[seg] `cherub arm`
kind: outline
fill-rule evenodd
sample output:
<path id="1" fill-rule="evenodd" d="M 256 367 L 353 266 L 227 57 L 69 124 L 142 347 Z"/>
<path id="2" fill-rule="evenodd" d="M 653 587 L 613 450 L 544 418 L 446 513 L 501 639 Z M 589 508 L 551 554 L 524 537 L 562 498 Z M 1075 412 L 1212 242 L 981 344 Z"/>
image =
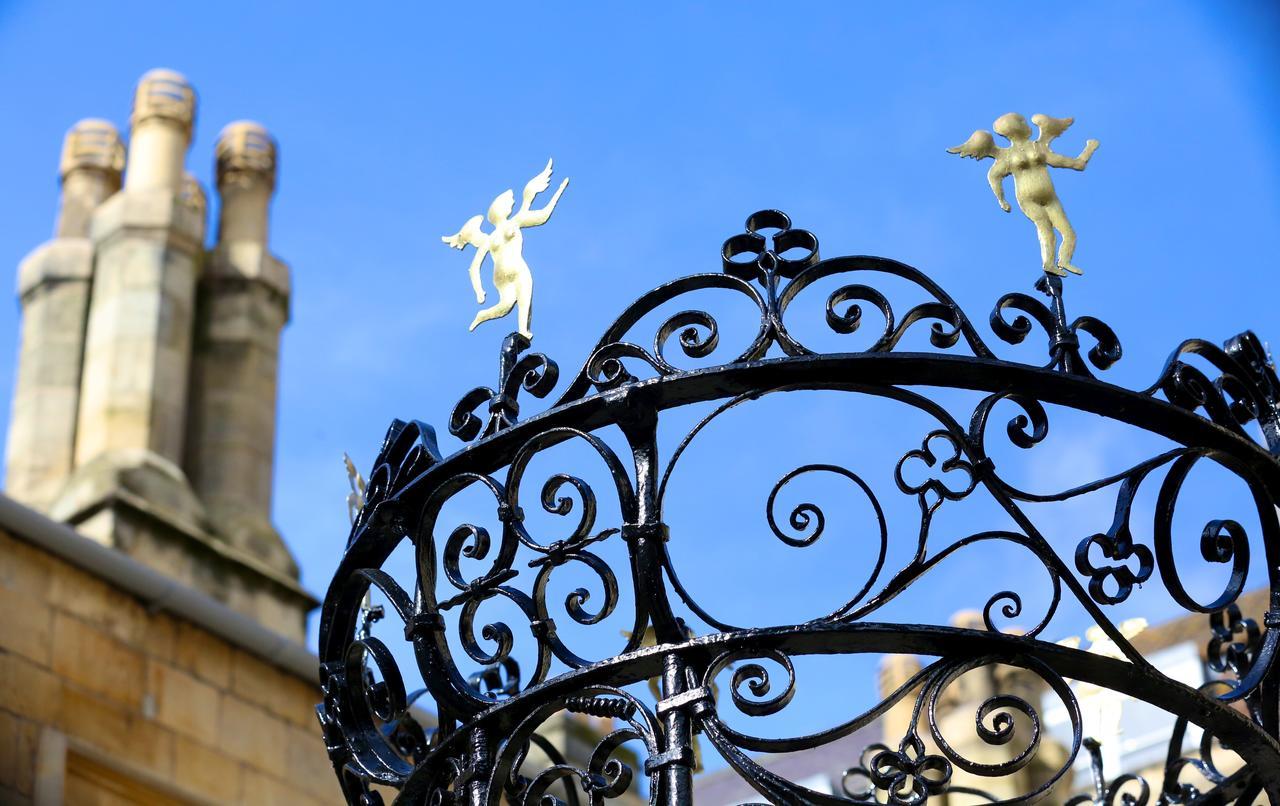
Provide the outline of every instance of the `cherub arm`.
<path id="1" fill-rule="evenodd" d="M 485 256 L 489 250 L 489 235 L 483 232 L 480 228 L 483 217 L 478 215 L 468 220 L 459 232 L 453 235 L 443 236 L 441 240 L 446 244 L 461 251 L 468 245 L 475 247 L 476 251 L 469 268 L 469 274 L 478 302 L 484 303 L 485 295 L 480 279 L 479 272 Z"/>
<path id="2" fill-rule="evenodd" d="M 553 167 L 553 163 L 551 159 L 542 172 L 529 181 L 525 187 L 523 193 L 522 205 L 519 211 L 513 216 L 513 220 L 521 227 L 531 227 L 543 225 L 550 217 L 558 201 L 568 184 L 568 179 L 564 179 L 548 204 L 538 211 L 530 209 L 534 198 L 549 187 Z"/>
<path id="3" fill-rule="evenodd" d="M 990 169 L 987 176 L 989 184 L 1002 210 L 1010 213 L 1011 208 L 1005 197 L 1003 179 L 1011 173 L 1005 161 L 997 158 L 995 162 Z"/>
<path id="4" fill-rule="evenodd" d="M 1049 151 L 1046 158 L 1047 164 L 1053 167 L 1064 168 L 1069 168 L 1079 171 L 1083 171 L 1087 165 L 1092 155 L 1097 149 L 1099 144 L 1097 140 L 1089 139 L 1078 157 L 1072 158 Z"/>
<path id="5" fill-rule="evenodd" d="M 550 217 L 559 199 L 570 181 L 566 177 L 562 182 L 553 195 L 550 201 L 541 210 L 531 210 L 520 213 L 517 217 L 517 221 L 521 227 L 533 227 L 545 224 Z"/>
<path id="6" fill-rule="evenodd" d="M 487 249 L 477 249 L 468 269 L 469 275 L 476 297 L 478 303 L 484 303 L 486 296 L 482 284 L 480 274 L 480 270 L 484 260 L 489 251 Z"/>

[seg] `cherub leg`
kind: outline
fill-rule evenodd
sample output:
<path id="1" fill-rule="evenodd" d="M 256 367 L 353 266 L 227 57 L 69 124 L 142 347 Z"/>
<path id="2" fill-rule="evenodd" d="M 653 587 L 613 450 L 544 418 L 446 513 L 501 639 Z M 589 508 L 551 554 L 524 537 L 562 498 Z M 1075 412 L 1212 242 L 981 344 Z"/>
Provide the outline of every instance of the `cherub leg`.
<path id="1" fill-rule="evenodd" d="M 517 281 L 518 289 L 516 295 L 518 310 L 518 324 L 519 332 L 532 341 L 532 334 L 530 329 L 532 309 L 532 278 L 530 273 L 526 272 Z"/>
<path id="2" fill-rule="evenodd" d="M 1061 234 L 1062 238 L 1058 253 L 1057 264 L 1060 268 L 1074 273 L 1078 275 L 1084 272 L 1071 263 L 1076 243 L 1076 235 L 1073 228 L 1067 218 L 1060 202 L 1056 201 L 1046 207 L 1048 214 L 1053 225 Z"/>
<path id="3" fill-rule="evenodd" d="M 1043 270 L 1047 273 L 1065 277 L 1066 272 L 1059 268 L 1054 260 L 1054 250 L 1056 239 L 1052 223 L 1044 208 L 1040 206 L 1023 205 L 1025 214 L 1035 225 L 1040 246 Z"/>
<path id="4" fill-rule="evenodd" d="M 499 303 L 478 312 L 470 325 L 468 330 L 474 330 L 480 323 L 505 316 L 510 312 L 517 302 L 516 289 L 510 283 L 499 287 Z"/>
<path id="5" fill-rule="evenodd" d="M 530 329 L 531 324 L 532 302 L 527 293 L 518 300 L 518 321 L 519 331 L 527 338 L 532 340 L 532 333 Z"/>

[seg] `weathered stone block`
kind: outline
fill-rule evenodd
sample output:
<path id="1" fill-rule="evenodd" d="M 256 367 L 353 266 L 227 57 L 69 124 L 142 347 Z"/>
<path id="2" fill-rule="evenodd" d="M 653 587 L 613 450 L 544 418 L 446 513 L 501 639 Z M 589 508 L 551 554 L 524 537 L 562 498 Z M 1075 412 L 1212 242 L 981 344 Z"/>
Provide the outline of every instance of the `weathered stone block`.
<path id="1" fill-rule="evenodd" d="M 203 680 L 219 688 L 229 688 L 231 677 L 231 659 L 233 651 L 226 642 L 185 621 L 179 621 L 177 625 L 173 658 L 176 664 Z"/>
<path id="2" fill-rule="evenodd" d="M 88 691 L 119 703 L 135 712 L 140 712 L 145 683 L 145 661 L 140 653 L 77 618 L 58 612 L 54 617 L 52 669 L 57 675 L 82 687 Z"/>
<path id="3" fill-rule="evenodd" d="M 56 573 L 52 574 L 49 600 L 52 606 L 104 631 L 119 641 L 137 648 L 144 646 L 148 630 L 149 614 L 137 599 L 108 585 L 97 577 L 68 564 L 60 563 Z"/>
<path id="4" fill-rule="evenodd" d="M 315 736 L 316 720 L 315 706 L 322 700 L 318 684 L 315 680 L 304 680 L 292 675 L 284 675 L 278 698 L 277 713 L 289 720 L 292 724 L 301 728 Z"/>
<path id="5" fill-rule="evenodd" d="M 7 588 L 0 588 L 0 613 L 5 614 L 0 620 L 0 647 L 28 658 L 42 665 L 49 665 L 51 658 L 51 643 L 53 616 L 52 611 L 43 603 L 34 600 L 28 594 L 15 592 Z"/>
<path id="6" fill-rule="evenodd" d="M 8 652 L 0 652 L 0 708 L 7 709 L 18 715 L 42 724 L 51 724 L 56 720 L 60 706 L 62 691 L 62 682 L 47 669 L 20 655 Z"/>
<path id="7" fill-rule="evenodd" d="M 145 718 L 136 710 L 128 710 L 119 704 L 106 701 L 90 693 L 67 687 L 63 694 L 58 724 L 64 732 L 113 757 L 166 777 L 172 774 L 174 746 L 174 734 Z"/>
<path id="8" fill-rule="evenodd" d="M 173 661 L 176 642 L 177 626 L 180 621 L 164 612 L 149 612 L 146 632 L 143 644 L 139 647 L 145 655 L 163 661 Z"/>
<path id="9" fill-rule="evenodd" d="M 238 697 L 263 707 L 277 714 L 281 707 L 279 704 L 280 690 L 286 675 L 276 667 L 257 658 L 241 650 L 236 650 L 233 655 L 232 664 L 232 679 L 230 691 Z"/>
<path id="10" fill-rule="evenodd" d="M 297 782 L 298 786 L 310 794 L 323 801 L 341 802 L 341 798 L 339 786 L 325 752 L 317 752 L 317 745 L 322 745 L 317 731 L 291 727 L 288 732 L 286 756 L 287 762 L 283 776 L 290 781 Z"/>
<path id="11" fill-rule="evenodd" d="M 51 568 L 54 561 L 45 553 L 33 547 L 24 540 L 17 539 L 6 533 L 0 531 L 0 589 L 5 589 L 12 593 L 27 596 L 29 605 L 47 601 Z"/>
<path id="12" fill-rule="evenodd" d="M 223 751 L 262 771 L 278 771 L 284 766 L 287 725 L 257 705 L 224 693 L 220 710 L 220 736 L 218 744 Z"/>
<path id="13" fill-rule="evenodd" d="M 339 804 L 343 802 L 341 796 L 324 801 L 317 800 L 299 791 L 297 786 L 293 784 L 252 769 L 246 769 L 244 773 L 244 788 L 240 802 L 257 806 L 311 806 L 322 803 Z"/>
<path id="14" fill-rule="evenodd" d="M 173 772 L 175 779 L 185 787 L 219 803 L 231 803 L 237 800 L 242 789 L 242 768 L 239 762 L 218 751 L 205 746 L 183 736 L 175 736 L 174 768 Z"/>
<path id="15" fill-rule="evenodd" d="M 38 726 L 32 723 L 0 711 L 0 797 L 4 797 L 5 789 L 9 789 L 28 797 L 32 794 L 35 765 L 35 756 L 38 739 Z"/>
<path id="16" fill-rule="evenodd" d="M 220 693 L 217 689 L 167 664 L 152 661 L 149 665 L 149 679 L 148 692 L 154 705 L 156 721 L 177 732 L 207 744 L 216 744 L 219 738 L 219 710 Z"/>

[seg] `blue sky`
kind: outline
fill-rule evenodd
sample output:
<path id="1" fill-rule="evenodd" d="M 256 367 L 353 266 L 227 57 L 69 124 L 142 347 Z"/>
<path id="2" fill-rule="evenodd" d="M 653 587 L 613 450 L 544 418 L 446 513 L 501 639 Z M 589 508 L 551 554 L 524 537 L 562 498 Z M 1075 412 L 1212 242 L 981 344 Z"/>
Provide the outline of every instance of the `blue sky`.
<path id="1" fill-rule="evenodd" d="M 436 424 L 447 452 L 458 446 L 443 428 L 454 401 L 474 385 L 492 383 L 506 322 L 465 332 L 475 309 L 465 272 L 468 259 L 438 242 L 507 187 L 519 188 L 551 157 L 572 183 L 549 226 L 528 234 L 526 255 L 536 278 L 535 344 L 571 374 L 615 314 L 642 291 L 681 274 L 717 270 L 719 246 L 753 210 L 777 206 L 820 237 L 824 255 L 881 254 L 918 266 L 947 288 L 982 329 L 993 302 L 1008 290 L 1028 291 L 1039 272 L 1033 229 L 1019 214 L 1002 215 L 985 185 L 985 168 L 943 152 L 1008 110 L 1077 118 L 1056 146 L 1073 156 L 1090 137 L 1102 143 L 1086 173 L 1055 172 L 1057 186 L 1080 237 L 1076 261 L 1087 273 L 1069 281 L 1069 310 L 1098 316 L 1118 330 L 1127 355 L 1108 377 L 1129 387 L 1146 387 L 1178 341 L 1194 335 L 1220 341 L 1247 327 L 1278 340 L 1274 256 L 1280 218 L 1280 63 L 1277 15 L 1266 4 L 1165 2 L 973 5 L 940 3 L 689 4 L 404 4 L 361 13 L 349 4 L 227 4 L 0 2 L 0 155 L 0 266 L 12 266 L 51 233 L 57 201 L 56 163 L 63 133 L 81 117 L 104 117 L 126 126 L 133 83 L 148 69 L 164 65 L 187 74 L 201 97 L 189 168 L 209 186 L 215 137 L 224 124 L 243 117 L 264 122 L 280 142 L 281 166 L 271 234 L 273 250 L 293 266 L 293 318 L 283 342 L 275 519 L 302 564 L 304 585 L 322 594 L 346 536 L 344 449 L 366 467 L 393 416 Z M 683 567 L 726 569 L 690 582 L 700 596 L 742 610 L 740 620 L 767 618 L 781 606 L 815 617 L 846 574 L 838 542 L 787 550 L 766 533 L 762 509 L 770 486 L 798 460 L 864 462 L 883 498 L 896 497 L 885 471 L 924 431 L 907 431 L 894 443 L 830 395 L 767 402 L 730 420 L 680 466 L 688 492 L 670 502 L 674 554 Z M 1058 446 L 1017 466 L 1045 487 L 1120 468 L 1149 454 L 1150 444 L 1099 419 L 1062 417 L 1054 426 Z M 986 567 L 979 560 L 942 576 L 903 617 L 939 618 L 986 601 L 967 590 Z M 19 322 L 17 305 L 0 306 L 0 377 L 13 378 Z M 954 533 L 986 527 L 987 509 L 955 513 Z M 1078 505 L 1092 532 L 1110 522 L 1107 503 Z M 1055 516 L 1046 530 L 1072 545 L 1080 530 Z M 1005 347 L 1004 355 L 1039 361 L 1033 349 Z M 860 447 L 882 449 L 875 462 Z"/>

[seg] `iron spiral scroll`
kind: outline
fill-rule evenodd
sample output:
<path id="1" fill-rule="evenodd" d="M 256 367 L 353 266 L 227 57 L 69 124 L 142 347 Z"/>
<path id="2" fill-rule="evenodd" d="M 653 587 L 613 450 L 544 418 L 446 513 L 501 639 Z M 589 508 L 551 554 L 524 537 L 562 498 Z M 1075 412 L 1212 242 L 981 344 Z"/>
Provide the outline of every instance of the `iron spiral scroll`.
<path id="1" fill-rule="evenodd" d="M 724 244 L 719 271 L 674 279 L 639 298 L 613 323 L 572 378 L 515 334 L 503 346 L 498 384 L 469 391 L 448 419 L 464 447 L 445 457 L 429 425 L 393 422 L 369 477 L 368 493 L 324 602 L 319 643 L 324 701 L 316 709 L 347 802 L 423 804 L 592 803 L 643 793 L 652 804 L 692 804 L 695 753 L 718 756 L 773 804 L 925 803 L 949 794 L 1011 803 L 1280 803 L 1280 676 L 1275 667 L 1280 621 L 1280 382 L 1259 339 L 1248 331 L 1220 346 L 1196 339 L 1181 343 L 1147 388 L 1130 390 L 1100 379 L 1123 355 L 1116 333 L 1097 318 L 1067 315 L 1060 278 L 1042 277 L 1035 294 L 1009 293 L 997 301 L 987 323 L 1000 343 L 1045 339 L 1048 360 L 1038 365 L 1000 359 L 953 299 L 917 269 L 880 257 L 819 258 L 818 240 L 777 211 L 763 211 Z M 837 464 L 808 463 L 781 477 L 766 503 L 767 528 L 784 544 L 802 552 L 829 531 L 823 509 L 810 502 L 782 512 L 778 493 L 803 476 L 826 473 L 868 504 L 876 524 L 843 604 L 808 621 L 768 629 L 729 623 L 691 596 L 667 547 L 683 539 L 662 518 L 672 469 L 710 421 L 773 392 L 820 389 L 873 398 L 912 410 L 934 424 L 884 470 L 889 488 Z M 1035 451 L 1049 434 L 1050 407 L 1094 413 L 1165 438 L 1174 446 L 1116 474 L 1053 493 L 1030 492 L 998 473 L 990 447 Z M 809 736 L 773 737 L 744 734 L 727 715 L 764 716 L 785 710 L 803 681 L 795 661 L 808 655 L 916 654 L 932 660 L 874 707 Z M 972 628 L 877 621 L 880 609 L 960 552 L 995 545 L 1016 548 L 1042 567 L 1051 601 L 1043 614 L 1024 609 L 1024 589 L 991 594 Z M 986 746 L 1008 749 L 999 761 L 967 757 L 938 727 L 938 703 L 962 674 L 1000 666 L 1032 676 L 1067 715 L 1071 736 L 1064 759 L 1034 788 L 1001 796 L 952 781 L 959 772 L 996 782 L 1034 763 L 1043 743 L 1042 707 L 1015 693 L 998 692 L 978 704 L 973 726 Z M 1178 717 L 1162 779 L 1106 778 L 1098 746 L 1084 731 L 1074 682 L 1108 689 L 1152 704 Z M 1203 615 L 1213 681 L 1198 690 L 1169 678 L 1123 633 L 1114 612 L 1144 582 L 1163 590 L 1180 610 Z M 904 702 L 911 715 L 905 731 L 848 760 L 843 793 L 820 793 L 765 768 L 753 754 L 810 750 L 851 735 Z M 1174 551 L 1174 509 L 1195 489 L 1189 474 L 1207 464 L 1225 471 L 1257 510 L 1258 534 L 1225 517 L 1204 525 L 1197 558 Z M 607 474 L 619 520 L 608 524 L 592 484 L 566 471 L 546 477 L 535 505 L 567 525 L 553 539 L 534 533 L 522 487 L 537 456 L 563 442 L 579 444 Z M 1053 549 L 1029 510 L 1101 492 L 1115 502 L 1112 526 L 1080 537 L 1073 554 Z M 646 316 L 694 294 L 728 294 L 759 309 L 758 328 L 729 350 L 719 320 L 703 309 L 678 310 L 655 327 L 650 347 L 635 339 Z M 819 352 L 788 327 L 788 311 L 807 288 L 830 278 L 824 325 L 837 336 L 881 328 L 856 352 Z M 930 530 L 940 512 L 978 494 L 991 496 L 1015 526 L 955 537 Z M 1115 648 L 1108 656 L 1042 638 L 1065 600 L 1083 609 Z M 538 730 L 561 712 L 605 720 L 587 758 L 568 760 Z M 382 634 L 407 641 L 427 689 L 410 694 L 395 654 L 376 633 L 361 602 L 371 587 L 390 605 Z M 556 625 L 590 627 L 617 613 L 631 626 L 613 653 L 579 653 Z M 667 457 L 658 456 L 657 425 L 664 412 L 697 402 L 714 408 Z M 465 489 L 491 503 L 496 528 L 447 522 L 441 511 Z M 1251 556 L 1265 555 L 1266 610 L 1241 612 Z M 918 509 L 918 528 L 905 535 L 889 528 L 882 504 L 893 494 Z M 1196 563 L 1226 569 L 1227 582 L 1216 596 L 1202 597 L 1185 580 Z M 552 576 L 569 565 L 591 581 L 559 602 L 549 594 Z M 958 413 L 927 393 L 942 386 L 979 394 L 977 404 Z M 1081 750 L 1093 757 L 1096 784 L 1063 783 Z M 414 578 L 397 580 L 385 564 L 399 545 L 413 553 Z M 734 357 L 715 366 L 682 369 L 673 350 L 692 360 L 723 350 Z M 925 297 L 904 310 L 894 308 L 885 281 Z M 520 669 L 512 654 L 517 637 L 532 644 L 533 666 Z M 489 621 L 480 612 L 497 599 L 521 618 Z M 561 396 L 537 414 L 525 412 L 530 398 L 546 398 L 559 384 Z M 889 542 L 908 541 L 908 561 L 886 562 Z M 1204 730 L 1198 753 L 1186 754 L 1183 738 L 1192 726 Z M 436 725 L 424 726 L 414 715 L 415 700 L 436 714 Z M 1236 770 L 1223 769 L 1224 747 L 1244 761 Z M 624 447 L 599 435 L 605 427 L 620 431 Z M 1154 493 L 1153 518 L 1134 503 Z M 607 561 L 605 550 L 618 547 L 626 562 Z"/>

